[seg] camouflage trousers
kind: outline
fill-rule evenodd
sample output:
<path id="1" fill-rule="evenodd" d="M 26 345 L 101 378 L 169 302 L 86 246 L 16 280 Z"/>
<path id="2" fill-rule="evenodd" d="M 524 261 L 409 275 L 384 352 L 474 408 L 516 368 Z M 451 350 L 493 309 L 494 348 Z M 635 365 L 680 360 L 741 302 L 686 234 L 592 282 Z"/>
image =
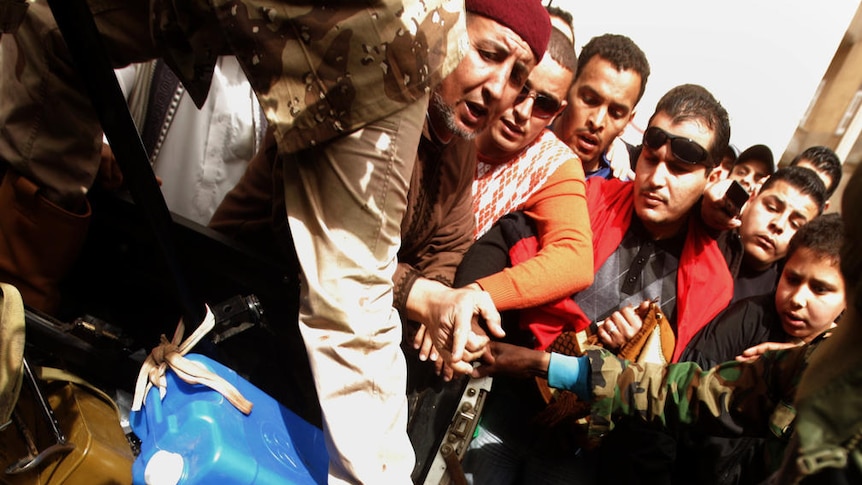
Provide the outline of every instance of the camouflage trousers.
<path id="1" fill-rule="evenodd" d="M 266 135 L 263 147 L 250 162 L 247 171 L 213 216 L 210 227 L 256 245 L 267 237 L 283 242 L 290 234 L 302 271 L 299 326 L 310 362 L 323 417 L 331 461 L 329 483 L 409 483 L 414 460 L 413 448 L 407 437 L 406 360 L 400 348 L 402 327 L 399 315 L 392 305 L 392 281 L 401 234 L 400 223 L 406 208 L 409 183 L 427 104 L 427 97 L 396 114 L 323 146 L 287 155 L 277 155 L 271 133 Z"/>

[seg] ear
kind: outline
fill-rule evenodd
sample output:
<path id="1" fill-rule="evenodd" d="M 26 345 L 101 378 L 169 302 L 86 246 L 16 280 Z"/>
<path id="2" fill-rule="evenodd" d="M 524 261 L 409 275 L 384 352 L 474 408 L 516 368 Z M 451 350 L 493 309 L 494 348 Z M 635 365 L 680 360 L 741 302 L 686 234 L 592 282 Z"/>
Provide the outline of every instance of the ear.
<path id="1" fill-rule="evenodd" d="M 720 165 L 713 168 L 710 172 L 707 179 L 710 184 L 717 182 L 726 178 L 728 174 L 721 165 Z"/>
<path id="2" fill-rule="evenodd" d="M 565 110 L 568 105 L 568 101 L 564 99 L 561 103 L 560 107 L 554 116 L 550 118 L 546 126 L 546 127 L 550 127 Z"/>

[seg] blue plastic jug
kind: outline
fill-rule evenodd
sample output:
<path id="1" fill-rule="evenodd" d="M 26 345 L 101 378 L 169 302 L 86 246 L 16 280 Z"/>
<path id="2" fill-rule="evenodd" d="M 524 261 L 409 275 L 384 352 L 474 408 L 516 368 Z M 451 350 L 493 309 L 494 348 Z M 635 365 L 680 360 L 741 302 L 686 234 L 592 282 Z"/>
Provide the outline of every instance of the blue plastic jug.
<path id="1" fill-rule="evenodd" d="M 186 484 L 323 484 L 327 481 L 328 459 L 321 430 L 307 422 L 225 366 L 203 355 L 189 353 L 185 358 L 200 363 L 232 384 L 254 405 L 250 415 L 244 415 L 220 394 L 203 385 L 190 385 L 179 379 L 171 369 L 166 372 L 167 392 L 162 401 L 157 388 L 150 391 L 141 410 L 131 412 L 132 429 L 141 440 L 141 452 L 133 465 L 133 479 L 135 484 L 165 485 Z"/>

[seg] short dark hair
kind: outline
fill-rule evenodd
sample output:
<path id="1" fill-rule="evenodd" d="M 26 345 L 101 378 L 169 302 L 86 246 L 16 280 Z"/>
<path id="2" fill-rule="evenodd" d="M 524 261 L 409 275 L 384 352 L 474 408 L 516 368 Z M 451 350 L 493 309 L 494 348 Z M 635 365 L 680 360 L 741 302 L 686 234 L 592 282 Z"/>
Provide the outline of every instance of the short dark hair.
<path id="1" fill-rule="evenodd" d="M 548 4 L 545 8 L 551 18 L 556 17 L 566 23 L 571 32 L 572 37 L 570 40 L 564 31 L 563 33 L 574 50 L 575 35 L 573 21 L 573 15 L 569 12 L 559 7 Z M 557 28 L 553 24 L 552 20 L 552 27 Z M 575 72 L 574 68 L 571 72 Z"/>
<path id="2" fill-rule="evenodd" d="M 789 243 L 785 261 L 789 259 L 796 251 L 802 248 L 807 248 L 819 256 L 831 259 L 833 263 L 840 264 L 840 256 L 844 233 L 844 226 L 840 213 L 831 213 L 818 216 L 803 226 L 794 234 Z"/>
<path id="3" fill-rule="evenodd" d="M 830 184 L 826 189 L 826 198 L 830 198 L 838 187 L 842 177 L 842 164 L 837 154 L 832 150 L 825 146 L 813 146 L 806 149 L 795 157 L 790 163 L 791 166 L 796 166 L 801 160 L 808 160 L 819 171 L 828 175 L 831 180 Z"/>
<path id="4" fill-rule="evenodd" d="M 798 189 L 802 194 L 811 198 L 818 205 L 818 214 L 822 213 L 827 199 L 825 185 L 816 172 L 806 167 L 792 166 L 788 166 L 778 170 L 768 178 L 762 185 L 760 189 L 761 193 L 767 190 L 779 181 L 783 181 Z"/>
<path id="5" fill-rule="evenodd" d="M 551 34 L 546 53 L 552 59 L 565 69 L 573 73 L 577 70 L 577 58 L 573 46 L 567 37 L 557 29 L 553 27 Z"/>
<path id="6" fill-rule="evenodd" d="M 565 21 L 569 26 L 573 26 L 573 15 L 569 12 L 559 7 L 550 4 L 545 6 L 546 10 L 550 16 L 557 17 Z"/>
<path id="7" fill-rule="evenodd" d="M 644 52 L 629 37 L 617 34 L 604 34 L 592 38 L 582 49 L 578 61 L 578 69 L 575 76 L 576 81 L 584 67 L 592 58 L 597 56 L 609 62 L 619 71 L 631 70 L 637 73 L 641 79 L 640 89 L 637 99 L 638 103 L 645 92 L 647 80 L 650 74 L 650 67 Z"/>
<path id="8" fill-rule="evenodd" d="M 688 120 L 702 120 L 713 132 L 713 142 L 711 147 L 705 147 L 709 153 L 712 169 L 719 163 L 728 146 L 730 137 L 730 125 L 728 113 L 716 98 L 704 87 L 694 84 L 683 84 L 673 88 L 664 95 L 658 102 L 654 113 L 650 119 L 648 125 L 658 113 L 664 113 L 672 118 L 673 123 L 677 123 Z"/>

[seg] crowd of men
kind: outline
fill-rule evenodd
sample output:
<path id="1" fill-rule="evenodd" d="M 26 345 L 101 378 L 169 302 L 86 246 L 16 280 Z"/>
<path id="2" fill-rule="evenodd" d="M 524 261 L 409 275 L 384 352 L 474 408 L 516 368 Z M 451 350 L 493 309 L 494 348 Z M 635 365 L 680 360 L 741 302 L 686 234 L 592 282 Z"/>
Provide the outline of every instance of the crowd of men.
<path id="1" fill-rule="evenodd" d="M 603 429 L 598 446 L 573 427 L 536 424 L 548 405 L 526 372 L 546 375 L 555 387 L 575 389 L 586 398 L 599 383 L 596 371 L 566 374 L 544 359 L 570 334 L 587 331 L 604 352 L 618 352 L 645 338 L 642 362 L 711 366 L 736 359 L 752 361 L 770 349 L 819 343 L 844 313 L 845 292 L 834 241 L 820 242 L 803 229 L 819 221 L 841 179 L 841 162 L 828 147 L 812 147 L 800 153 L 788 167 L 777 168 L 770 148 L 757 144 L 739 153 L 731 143 L 730 118 L 720 101 L 702 86 L 683 83 L 663 94 L 636 144 L 620 139 L 645 91 L 651 67 L 643 51 L 626 35 L 604 34 L 587 41 L 577 57 L 571 14 L 536 1 L 498 2 L 491 0 L 400 2 L 384 0 L 364 9 L 288 3 L 278 10 L 259 0 L 231 0 L 177 10 L 171 1 L 90 1 L 99 31 L 113 42 L 109 53 L 116 66 L 163 57 L 198 104 L 203 102 L 215 62 L 223 55 L 236 56 L 266 114 L 266 134 L 242 177 L 211 216 L 210 227 L 262 247 L 278 243 L 297 255 L 303 277 L 298 321 L 313 373 L 330 460 L 329 483 L 409 483 L 415 460 L 407 434 L 406 367 L 402 344 L 417 350 L 419 360 L 434 360 L 441 379 L 478 372 L 498 372 L 478 430 L 462 465 L 471 483 L 733 483 L 766 480 L 781 464 L 763 465 L 769 442 L 739 440 L 740 433 L 711 433 L 710 429 L 660 429 L 638 416 L 614 419 L 595 411 L 583 430 Z M 82 246 L 91 212 L 85 193 L 97 182 L 103 135 L 45 2 L 36 0 L 18 25 L 0 36 L 0 161 L 0 279 L 18 285 L 27 305 L 51 313 L 60 298 L 57 287 Z M 668 325 L 656 355 L 642 329 L 657 312 Z M 727 190 L 738 182 L 747 198 L 729 207 Z M 612 356 L 590 353 L 593 369 Z M 521 368 L 504 360 L 510 355 L 535 366 Z M 843 230 L 832 220 L 825 232 L 840 236 Z"/>

